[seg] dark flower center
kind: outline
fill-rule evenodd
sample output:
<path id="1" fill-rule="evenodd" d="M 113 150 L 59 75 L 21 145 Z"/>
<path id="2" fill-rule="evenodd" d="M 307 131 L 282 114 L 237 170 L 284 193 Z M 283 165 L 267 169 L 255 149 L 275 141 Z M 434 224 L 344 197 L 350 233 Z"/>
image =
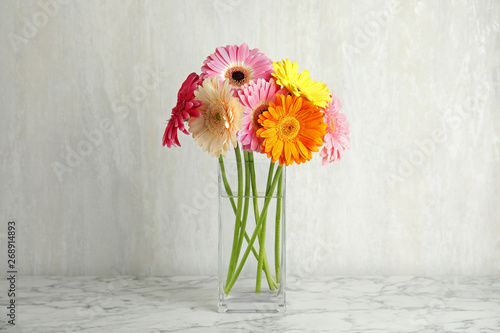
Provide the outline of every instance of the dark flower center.
<path id="1" fill-rule="evenodd" d="M 269 104 L 265 103 L 258 106 L 258 107 L 254 109 L 252 116 L 252 126 L 255 130 L 255 131 L 261 128 L 262 126 L 259 122 L 259 116 L 263 113 L 267 111 L 268 111 Z"/>
<path id="2" fill-rule="evenodd" d="M 236 66 L 231 68 L 226 72 L 225 77 L 225 78 L 229 79 L 231 85 L 234 86 L 240 87 L 243 85 L 248 83 L 251 79 L 251 72 L 247 69 L 243 67 L 239 66 Z"/>
<path id="3" fill-rule="evenodd" d="M 232 73 L 232 79 L 236 81 L 236 82 L 240 82 L 244 80 L 245 76 L 245 74 L 239 71 L 237 71 Z"/>

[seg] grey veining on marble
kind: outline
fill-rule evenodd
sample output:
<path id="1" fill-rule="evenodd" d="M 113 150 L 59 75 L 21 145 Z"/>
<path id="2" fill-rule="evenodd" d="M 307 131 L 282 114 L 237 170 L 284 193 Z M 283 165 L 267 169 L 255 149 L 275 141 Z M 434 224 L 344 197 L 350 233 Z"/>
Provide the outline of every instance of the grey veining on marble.
<path id="1" fill-rule="evenodd" d="M 180 134 L 181 148 L 164 149 L 161 140 L 180 86 L 190 72 L 199 72 L 204 60 L 219 46 L 246 43 L 252 48 L 258 48 L 274 61 L 287 58 L 310 72 L 311 79 L 324 83 L 338 95 L 350 125 L 351 146 L 340 163 L 323 167 L 318 154 L 308 163 L 287 169 L 287 265 L 292 275 L 500 275 L 500 111 L 500 0 L 467 1 L 401 0 L 319 0 L 255 1 L 231 0 L 148 1 L 130 0 L 0 0 L 0 185 L 0 210 L 4 219 L 13 218 L 19 221 L 19 251 L 27 254 L 20 269 L 24 275 L 50 276 L 179 275 L 210 275 L 217 271 L 217 238 L 216 160 L 203 151 L 190 136 Z M 5 229 L 0 228 L 0 249 L 6 241 Z"/>
<path id="2" fill-rule="evenodd" d="M 217 280 L 210 277 L 151 277 L 145 278 L 123 277 L 108 278 L 90 277 L 22 277 L 18 284 L 18 319 L 17 331 L 34 333 L 51 332 L 145 332 L 151 333 L 172 332 L 357 332 L 383 333 L 400 332 L 428 333 L 447 332 L 473 333 L 500 332 L 500 277 L 418 277 L 404 276 L 384 277 L 375 276 L 371 277 L 323 277 L 302 279 L 288 278 L 287 313 L 283 315 L 265 314 L 218 314 L 217 309 Z"/>

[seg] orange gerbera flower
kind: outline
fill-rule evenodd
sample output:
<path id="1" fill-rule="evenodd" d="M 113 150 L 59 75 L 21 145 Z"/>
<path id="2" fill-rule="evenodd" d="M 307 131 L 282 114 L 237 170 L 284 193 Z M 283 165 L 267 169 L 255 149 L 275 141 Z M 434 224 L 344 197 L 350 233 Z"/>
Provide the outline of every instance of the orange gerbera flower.
<path id="1" fill-rule="evenodd" d="M 319 147 L 323 145 L 323 138 L 326 133 L 326 123 L 324 123 L 324 115 L 317 106 L 310 101 L 302 97 L 291 95 L 286 96 L 278 94 L 274 103 L 270 103 L 268 110 L 259 116 L 259 123 L 263 126 L 257 131 L 257 135 L 263 138 L 262 151 L 275 162 L 279 159 L 279 165 L 289 165 L 294 162 L 298 164 L 308 161 L 312 158 L 312 152 L 317 152 Z"/>

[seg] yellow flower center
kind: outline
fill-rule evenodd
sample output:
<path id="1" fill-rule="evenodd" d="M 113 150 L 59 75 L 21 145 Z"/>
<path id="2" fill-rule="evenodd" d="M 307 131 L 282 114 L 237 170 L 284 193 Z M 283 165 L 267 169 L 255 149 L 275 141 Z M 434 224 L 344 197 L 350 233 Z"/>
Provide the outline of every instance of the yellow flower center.
<path id="1" fill-rule="evenodd" d="M 207 115 L 205 118 L 205 123 L 209 130 L 213 133 L 217 134 L 222 135 L 226 127 L 226 121 L 223 119 L 226 112 L 221 102 L 213 104 L 210 108 L 207 109 Z"/>
<path id="2" fill-rule="evenodd" d="M 300 128 L 300 124 L 298 120 L 292 116 L 288 116 L 279 120 L 276 127 L 276 130 L 278 138 L 283 141 L 291 141 L 295 139 L 299 132 Z"/>
<path id="3" fill-rule="evenodd" d="M 251 74 L 249 70 L 243 67 L 239 66 L 235 66 L 227 70 L 225 74 L 225 78 L 229 79 L 229 83 L 234 86 L 238 86 L 239 87 L 249 82 L 251 78 Z"/>
<path id="4" fill-rule="evenodd" d="M 259 122 L 259 116 L 266 111 L 268 111 L 269 104 L 267 103 L 260 105 L 253 110 L 252 117 L 252 126 L 255 131 L 256 131 L 262 127 L 262 126 Z"/>

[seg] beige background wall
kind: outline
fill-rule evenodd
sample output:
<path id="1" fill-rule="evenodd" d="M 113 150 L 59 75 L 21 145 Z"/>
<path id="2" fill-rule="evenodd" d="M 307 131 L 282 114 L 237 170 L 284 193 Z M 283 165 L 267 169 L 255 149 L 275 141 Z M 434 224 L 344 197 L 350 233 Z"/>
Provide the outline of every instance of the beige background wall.
<path id="1" fill-rule="evenodd" d="M 288 272 L 293 275 L 336 274 L 500 274 L 500 106 L 499 90 L 500 36 L 500 1 L 241 1 L 237 0 L 197 1 L 0 1 L 0 116 L 1 146 L 0 183 L 0 243 L 6 243 L 6 221 L 17 219 L 19 270 L 24 275 L 131 275 L 216 274 L 217 244 L 217 201 L 214 195 L 216 162 L 187 136 L 181 138 L 182 147 L 168 150 L 161 145 L 162 134 L 180 85 L 190 71 L 199 71 L 204 59 L 218 46 L 246 42 L 276 60 L 290 58 L 337 92 L 350 123 L 352 148 L 339 164 L 322 167 L 319 155 L 307 164 L 288 168 Z"/>

